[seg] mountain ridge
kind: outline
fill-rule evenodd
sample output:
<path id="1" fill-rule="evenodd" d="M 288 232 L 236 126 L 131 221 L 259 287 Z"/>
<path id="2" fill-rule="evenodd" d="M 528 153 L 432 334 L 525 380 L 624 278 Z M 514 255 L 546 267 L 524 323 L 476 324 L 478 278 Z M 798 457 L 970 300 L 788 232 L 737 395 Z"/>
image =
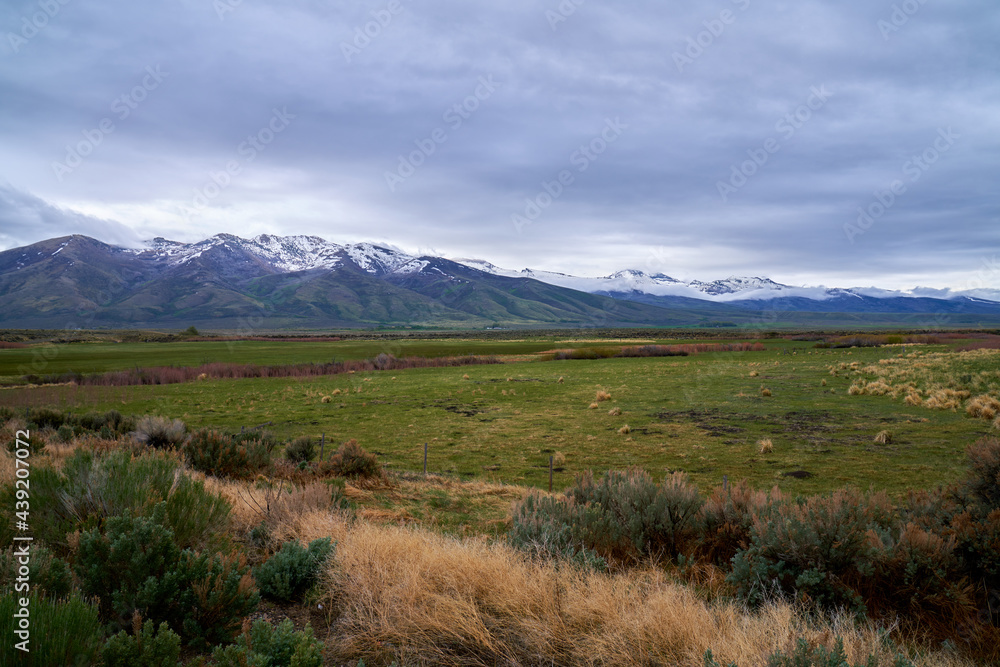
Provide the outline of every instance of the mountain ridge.
<path id="1" fill-rule="evenodd" d="M 881 290 L 876 296 L 859 289 L 793 287 L 759 276 L 735 276 L 710 282 L 680 281 L 665 274 L 626 269 L 598 279 L 529 269 L 518 271 L 504 270 L 486 261 L 411 255 L 387 244 L 371 243 L 338 244 L 313 235 L 281 236 L 262 234 L 249 239 L 230 234 L 218 234 L 192 244 L 157 237 L 131 249 L 79 235 L 55 238 L 0 253 L 0 323 L 40 327 L 83 319 L 97 326 L 235 322 L 263 316 L 270 327 L 410 325 L 429 326 L 743 326 L 763 321 L 760 313 L 816 313 L 824 315 L 842 313 L 946 314 L 978 323 L 977 316 L 1000 319 L 1000 302 L 959 295 L 944 299 Z"/>

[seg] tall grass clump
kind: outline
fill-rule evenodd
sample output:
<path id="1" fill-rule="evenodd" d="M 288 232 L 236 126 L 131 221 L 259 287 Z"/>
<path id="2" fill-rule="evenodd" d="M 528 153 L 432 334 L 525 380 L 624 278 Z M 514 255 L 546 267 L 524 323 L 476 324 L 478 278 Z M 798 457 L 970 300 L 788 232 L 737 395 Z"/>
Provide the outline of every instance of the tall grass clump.
<path id="1" fill-rule="evenodd" d="M 376 456 L 366 451 L 354 438 L 341 444 L 338 449 L 330 458 L 328 464 L 331 470 L 338 476 L 357 479 L 375 479 L 382 478 L 385 474 Z"/>
<path id="2" fill-rule="evenodd" d="M 134 434 L 135 439 L 140 442 L 156 449 L 177 448 L 183 444 L 187 436 L 187 428 L 181 420 L 172 420 L 163 417 L 149 415 L 143 417 L 138 420 Z"/>

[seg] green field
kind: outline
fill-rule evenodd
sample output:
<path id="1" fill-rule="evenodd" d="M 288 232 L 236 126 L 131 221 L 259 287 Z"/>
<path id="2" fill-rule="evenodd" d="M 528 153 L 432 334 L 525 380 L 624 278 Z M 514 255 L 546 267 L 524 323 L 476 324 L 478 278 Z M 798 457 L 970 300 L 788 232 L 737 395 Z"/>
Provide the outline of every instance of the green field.
<path id="1" fill-rule="evenodd" d="M 764 352 L 711 353 L 681 357 L 550 361 L 538 352 L 581 345 L 608 346 L 610 341 L 586 341 L 582 333 L 575 343 L 548 337 L 511 340 L 438 340 L 303 342 L 88 343 L 0 350 L 0 375 L 17 376 L 19 367 L 48 351 L 44 373 L 89 372 L 152 365 L 195 365 L 211 361 L 269 364 L 366 358 L 379 354 L 438 356 L 468 354 L 514 355 L 503 365 L 415 369 L 303 378 L 211 380 L 165 386 L 12 388 L 0 390 L 0 404 L 20 406 L 46 403 L 76 411 L 117 409 L 125 413 L 158 414 L 181 419 L 191 427 L 213 426 L 233 430 L 264 423 L 281 438 L 325 434 L 329 444 L 355 438 L 394 471 L 420 471 L 425 442 L 428 446 L 428 470 L 470 478 L 546 487 L 550 455 L 560 462 L 553 479 L 557 489 L 569 485 L 577 472 L 640 465 L 657 477 L 681 469 L 704 487 L 746 477 L 761 488 L 776 485 L 792 493 L 825 491 L 848 484 L 883 488 L 895 494 L 954 481 L 964 470 L 964 448 L 992 430 L 989 422 L 967 417 L 964 412 L 911 406 L 892 396 L 848 395 L 849 386 L 863 376 L 862 370 L 886 359 L 902 359 L 899 346 L 822 350 L 807 341 L 770 340 Z M 859 368 L 830 375 L 829 366 L 854 362 Z M 875 444 L 874 437 L 883 429 L 892 433 L 890 444 Z M 758 441 L 771 439 L 774 452 L 761 454 Z M 591 407 L 599 390 L 612 397 Z M 945 345 L 920 346 L 929 352 L 949 350 Z"/>

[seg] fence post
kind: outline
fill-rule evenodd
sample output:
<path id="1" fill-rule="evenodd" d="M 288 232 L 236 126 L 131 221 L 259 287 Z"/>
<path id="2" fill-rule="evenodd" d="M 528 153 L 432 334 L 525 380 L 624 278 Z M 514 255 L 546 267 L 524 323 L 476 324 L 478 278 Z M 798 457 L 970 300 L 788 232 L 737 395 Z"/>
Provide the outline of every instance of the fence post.
<path id="1" fill-rule="evenodd" d="M 428 445 L 425 441 L 424 446 L 423 469 L 424 476 L 428 475 L 427 474 L 427 465 L 428 449 Z"/>
<path id="2" fill-rule="evenodd" d="M 553 462 L 554 456 L 550 454 L 549 461 L 549 491 L 551 494 L 553 487 Z"/>
<path id="3" fill-rule="evenodd" d="M 324 461 L 323 460 L 325 441 L 325 432 L 323 432 L 321 436 L 321 449 L 319 459 L 320 462 Z"/>
<path id="4" fill-rule="evenodd" d="M 723 490 L 726 491 L 728 490 L 728 475 L 723 475 Z"/>

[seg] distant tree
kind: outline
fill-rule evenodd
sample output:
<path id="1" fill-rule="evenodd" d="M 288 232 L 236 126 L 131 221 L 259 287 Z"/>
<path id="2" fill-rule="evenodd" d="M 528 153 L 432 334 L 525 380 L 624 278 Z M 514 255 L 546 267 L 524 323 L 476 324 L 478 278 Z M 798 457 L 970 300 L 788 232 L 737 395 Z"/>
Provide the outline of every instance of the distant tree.
<path id="1" fill-rule="evenodd" d="M 194 325 L 192 325 L 183 332 L 187 335 L 195 336 L 199 335 L 199 331 L 197 329 Z"/>

